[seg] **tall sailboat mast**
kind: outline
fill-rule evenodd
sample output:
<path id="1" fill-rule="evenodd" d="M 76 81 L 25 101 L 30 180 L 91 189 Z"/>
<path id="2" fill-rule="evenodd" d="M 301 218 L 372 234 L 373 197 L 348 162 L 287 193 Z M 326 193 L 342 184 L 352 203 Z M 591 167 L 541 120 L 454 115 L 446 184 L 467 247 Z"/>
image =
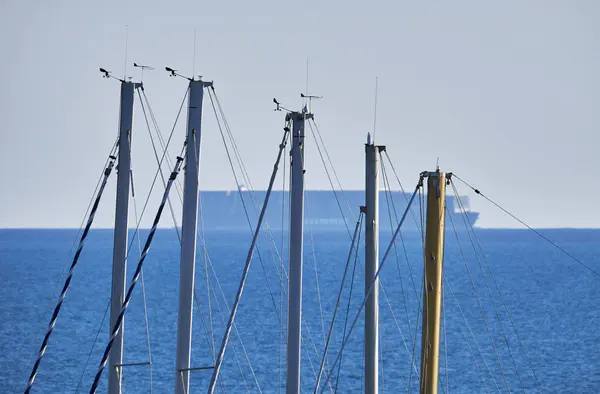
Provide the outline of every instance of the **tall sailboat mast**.
<path id="1" fill-rule="evenodd" d="M 141 84 L 131 82 L 121 81 L 119 140 L 117 175 L 116 209 L 115 214 L 114 237 L 110 316 L 110 330 L 112 331 L 120 313 L 125 295 L 126 277 L 126 264 L 128 233 L 128 218 L 131 169 L 131 134 L 133 119 L 134 89 Z M 108 394 L 121 394 L 123 353 L 124 322 L 122 322 L 110 354 L 109 365 L 109 378 Z"/>
<path id="2" fill-rule="evenodd" d="M 288 332 L 286 370 L 286 394 L 300 394 L 301 331 L 302 295 L 303 234 L 304 216 L 304 137 L 305 119 L 312 119 L 312 114 L 301 112 L 290 112 L 287 116 L 287 120 L 292 120 L 291 173 L 290 198 L 290 230 L 288 290 L 289 294 L 288 307 Z"/>
<path id="3" fill-rule="evenodd" d="M 437 394 L 438 390 L 440 331 L 443 267 L 444 243 L 445 199 L 446 174 L 438 170 L 427 174 L 427 206 L 425 250 L 424 263 L 424 294 L 421 356 L 420 389 L 420 394 Z"/>
<path id="4" fill-rule="evenodd" d="M 379 169 L 380 153 L 386 147 L 374 145 L 369 136 L 365 145 L 366 159 L 365 206 L 366 211 L 365 230 L 365 292 L 369 291 L 379 266 L 378 256 L 379 214 Z M 379 313 L 379 282 L 377 278 L 365 305 L 365 324 L 364 331 L 365 351 L 364 355 L 365 375 L 365 394 L 378 394 L 378 385 Z"/>
<path id="5" fill-rule="evenodd" d="M 189 376 L 191 355 L 193 302 L 195 270 L 199 188 L 199 171 L 202 109 L 204 87 L 213 84 L 191 78 L 189 84 L 187 134 L 183 199 L 183 212 L 181 238 L 180 283 L 177 340 L 175 394 L 187 394 L 189 390 Z"/>

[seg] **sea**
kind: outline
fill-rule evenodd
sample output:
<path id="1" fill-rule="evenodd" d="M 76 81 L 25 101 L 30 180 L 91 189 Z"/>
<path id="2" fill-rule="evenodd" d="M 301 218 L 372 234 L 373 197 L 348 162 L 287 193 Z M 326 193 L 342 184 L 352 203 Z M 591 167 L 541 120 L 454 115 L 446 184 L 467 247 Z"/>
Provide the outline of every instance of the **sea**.
<path id="1" fill-rule="evenodd" d="M 445 227 L 444 289 L 440 352 L 439 392 L 457 393 L 525 392 L 530 393 L 600 393 L 600 277 L 530 230 L 454 229 Z M 319 392 L 357 393 L 364 391 L 363 352 L 363 320 L 359 310 L 365 294 L 363 247 L 351 252 L 351 231 L 308 231 L 304 234 L 301 392 L 313 393 L 334 313 L 337 309 L 324 366 Z M 69 268 L 79 231 L 63 229 L 0 229 L 0 393 L 18 393 L 24 390 Z M 215 392 L 281 393 L 285 391 L 286 281 L 282 266 L 287 268 L 287 233 L 264 230 L 254 255 Z M 88 236 L 31 393 L 88 393 L 109 337 L 108 311 L 112 264 L 112 230 L 93 229 Z M 179 241 L 176 229 L 158 229 L 143 267 L 143 280 L 138 281 L 125 317 L 124 364 L 140 364 L 122 367 L 124 393 L 168 393 L 174 390 L 179 276 Z M 379 387 L 381 393 L 416 393 L 419 387 L 423 255 L 420 231 L 405 232 L 391 248 L 381 271 L 379 324 Z M 199 237 L 196 269 L 190 381 L 190 393 L 206 392 L 211 377 L 214 355 L 220 347 L 225 325 L 238 287 L 251 239 L 250 231 L 208 231 Z M 539 231 L 592 270 L 600 273 L 600 230 L 560 229 Z M 127 277 L 131 278 L 149 230 L 131 231 Z M 382 231 L 380 238 L 380 261 L 390 243 L 391 231 Z M 104 371 L 99 392 L 106 392 L 108 370 Z M 348 341 L 341 352 L 344 334 Z"/>

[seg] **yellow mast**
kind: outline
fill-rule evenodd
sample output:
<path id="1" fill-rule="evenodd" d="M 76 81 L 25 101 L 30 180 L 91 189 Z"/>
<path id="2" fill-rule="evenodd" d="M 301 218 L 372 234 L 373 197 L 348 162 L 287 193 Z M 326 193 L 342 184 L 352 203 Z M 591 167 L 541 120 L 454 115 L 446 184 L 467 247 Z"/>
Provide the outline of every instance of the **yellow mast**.
<path id="1" fill-rule="evenodd" d="M 440 333 L 440 318 L 441 314 L 444 242 L 445 197 L 446 175 L 437 168 L 436 172 L 428 173 L 427 192 L 426 233 L 424 263 L 424 292 L 421 357 L 420 394 L 437 394 L 438 388 Z"/>

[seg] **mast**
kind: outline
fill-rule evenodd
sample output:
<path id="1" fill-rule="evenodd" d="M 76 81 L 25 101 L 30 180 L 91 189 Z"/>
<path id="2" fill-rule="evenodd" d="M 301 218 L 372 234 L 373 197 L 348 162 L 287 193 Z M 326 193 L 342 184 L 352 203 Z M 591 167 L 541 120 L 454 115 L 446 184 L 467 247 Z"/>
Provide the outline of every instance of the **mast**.
<path id="1" fill-rule="evenodd" d="M 134 89 L 141 85 L 131 82 L 121 81 L 121 91 L 118 162 L 117 169 L 117 184 L 113 255 L 111 297 L 110 318 L 110 328 L 111 332 L 116 323 L 121 310 L 125 295 L 126 277 L 126 264 L 128 233 L 128 212 L 131 166 L 131 134 L 133 118 Z M 109 379 L 108 394 L 121 394 L 123 352 L 124 324 L 123 321 L 110 354 L 109 365 Z"/>
<path id="2" fill-rule="evenodd" d="M 189 390 L 189 373 L 190 367 L 193 302 L 195 271 L 199 184 L 199 164 L 200 152 L 202 107 L 204 87 L 212 85 L 201 80 L 190 79 L 189 86 L 187 130 L 183 200 L 183 205 L 181 241 L 180 276 L 176 366 L 175 394 L 187 394 Z"/>
<path id="3" fill-rule="evenodd" d="M 437 394 L 438 388 L 440 333 L 440 319 L 441 313 L 444 241 L 445 199 L 446 174 L 438 170 L 428 173 L 427 190 L 427 209 L 424 266 L 424 291 L 425 297 L 423 311 L 421 358 L 420 389 L 420 394 Z"/>
<path id="4" fill-rule="evenodd" d="M 290 230 L 288 291 L 289 295 L 288 306 L 288 329 L 286 377 L 286 394 L 300 394 L 301 329 L 302 291 L 303 234 L 304 214 L 304 128 L 306 119 L 312 119 L 312 114 L 301 112 L 292 112 L 287 115 L 287 119 L 292 121 L 291 173 L 290 200 Z"/>
<path id="5" fill-rule="evenodd" d="M 378 394 L 378 383 L 379 315 L 379 279 L 373 280 L 379 267 L 378 254 L 378 242 L 379 228 L 378 224 L 379 212 L 379 170 L 380 152 L 386 148 L 372 143 L 369 135 L 365 146 L 366 158 L 366 168 L 365 197 L 366 209 L 365 232 L 365 292 L 369 291 L 373 282 L 373 288 L 365 304 L 365 325 L 364 329 L 365 351 L 365 394 Z"/>

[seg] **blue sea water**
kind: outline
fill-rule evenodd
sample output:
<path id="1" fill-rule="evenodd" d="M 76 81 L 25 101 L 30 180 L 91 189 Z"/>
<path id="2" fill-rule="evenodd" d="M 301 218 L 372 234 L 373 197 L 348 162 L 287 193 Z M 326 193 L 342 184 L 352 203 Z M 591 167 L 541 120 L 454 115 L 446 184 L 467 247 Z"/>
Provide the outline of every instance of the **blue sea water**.
<path id="1" fill-rule="evenodd" d="M 476 243 L 472 244 L 466 231 L 456 233 L 446 229 L 444 323 L 441 336 L 440 391 L 455 393 L 517 392 L 538 393 L 600 393 L 600 278 L 528 230 L 476 230 L 483 254 Z M 0 230 L 0 393 L 23 391 L 37 352 L 64 279 L 63 270 L 76 235 L 76 230 Z M 69 393 L 88 392 L 107 340 L 109 328 L 105 315 L 111 286 L 112 230 L 91 230 L 32 392 L 36 393 Z M 255 392 L 280 393 L 284 374 L 280 319 L 285 323 L 285 301 L 282 297 L 275 249 L 265 234 L 253 262 L 236 320 L 238 332 L 233 332 L 217 392 Z M 420 233 L 406 233 L 383 267 L 380 297 L 380 392 L 418 392 L 418 374 L 411 370 L 411 355 L 416 354 L 415 365 L 418 372 L 420 339 L 418 311 L 422 276 L 422 257 Z M 211 266 L 205 266 L 205 252 L 199 247 L 196 277 L 197 289 L 193 334 L 192 368 L 212 365 L 211 328 L 218 348 L 227 316 L 224 299 L 231 306 L 250 242 L 250 234 L 214 231 L 204 235 Z M 305 233 L 302 392 L 312 392 L 324 344 L 324 331 L 328 330 L 349 251 L 350 237 L 346 232 Z M 173 392 L 179 271 L 178 239 L 173 229 L 159 229 L 143 269 L 152 364 L 152 388 L 154 393 Z M 139 282 L 125 320 L 125 363 L 149 362 L 142 287 Z M 343 394 L 362 391 L 362 320 L 358 321 L 343 354 L 341 372 L 332 374 L 331 385 Z M 591 267 L 600 272 L 600 230 L 543 230 L 544 234 Z M 124 393 L 150 393 L 150 367 L 132 366 L 124 368 Z M 351 282 L 349 277 L 344 291 L 327 362 L 329 370 L 340 348 Z M 362 251 L 355 272 L 348 320 L 353 319 L 364 295 Z M 210 369 L 191 372 L 191 393 L 205 392 L 210 378 Z M 129 278 L 138 259 L 137 242 L 133 242 L 129 260 Z M 381 258 L 390 238 L 389 233 L 381 234 Z M 282 234 L 272 233 L 280 250 Z M 100 390 L 106 391 L 106 370 Z M 143 243 L 147 230 L 140 235 Z"/>

